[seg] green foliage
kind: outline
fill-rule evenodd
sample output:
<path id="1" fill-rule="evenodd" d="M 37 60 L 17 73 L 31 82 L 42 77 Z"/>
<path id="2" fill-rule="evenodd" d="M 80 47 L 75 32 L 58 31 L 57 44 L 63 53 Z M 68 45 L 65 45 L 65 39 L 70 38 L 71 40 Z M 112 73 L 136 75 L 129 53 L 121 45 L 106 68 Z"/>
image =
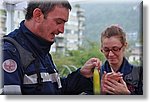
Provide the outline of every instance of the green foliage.
<path id="1" fill-rule="evenodd" d="M 75 61 L 77 65 L 82 66 L 87 60 L 91 58 L 96 57 L 102 60 L 104 60 L 104 56 L 102 54 L 99 50 L 99 48 L 98 44 L 97 44 L 94 42 L 88 42 L 88 46 L 86 46 L 79 49 L 81 50 L 74 51 L 70 51 L 69 54 L 76 57 L 76 59 L 74 59 L 74 63 Z"/>
<path id="2" fill-rule="evenodd" d="M 130 63 L 134 65 L 141 66 L 142 65 L 142 61 L 134 60 L 136 61 L 130 62 Z"/>
<path id="3" fill-rule="evenodd" d="M 74 72 L 75 68 L 71 67 L 71 65 L 77 68 L 79 68 L 84 65 L 85 62 L 91 58 L 95 57 L 101 59 L 99 60 L 104 61 L 104 59 L 105 59 L 103 54 L 99 51 L 99 47 L 97 43 L 93 42 L 88 42 L 88 46 L 78 48 L 80 49 L 78 50 L 66 51 L 65 55 L 60 56 L 60 54 L 54 53 L 52 53 L 53 58 L 58 70 L 59 70 L 61 76 L 65 76 L 69 74 L 70 72 L 68 68 L 65 66 L 68 66 L 69 67 L 72 72 L 73 70 Z"/>

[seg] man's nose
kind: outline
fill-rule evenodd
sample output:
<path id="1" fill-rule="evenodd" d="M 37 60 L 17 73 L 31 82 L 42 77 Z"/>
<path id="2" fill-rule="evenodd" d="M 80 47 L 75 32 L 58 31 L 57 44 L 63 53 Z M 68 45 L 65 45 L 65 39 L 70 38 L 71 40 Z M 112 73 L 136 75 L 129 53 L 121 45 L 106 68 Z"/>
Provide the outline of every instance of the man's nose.
<path id="1" fill-rule="evenodd" d="M 58 33 L 64 33 L 64 24 L 60 24 L 62 25 L 59 25 L 58 31 L 60 32 Z"/>

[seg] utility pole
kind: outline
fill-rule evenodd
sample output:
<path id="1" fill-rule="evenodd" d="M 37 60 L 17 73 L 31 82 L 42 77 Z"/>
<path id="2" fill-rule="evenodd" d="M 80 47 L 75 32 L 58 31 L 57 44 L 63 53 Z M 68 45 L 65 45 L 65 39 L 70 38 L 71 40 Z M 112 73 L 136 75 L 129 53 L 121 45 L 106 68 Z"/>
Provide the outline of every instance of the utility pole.
<path id="1" fill-rule="evenodd" d="M 14 28 L 14 10 L 15 4 L 7 3 L 6 1 L 5 6 L 7 14 L 6 18 L 7 16 L 6 20 L 6 24 L 7 28 L 6 34 L 10 33 Z"/>

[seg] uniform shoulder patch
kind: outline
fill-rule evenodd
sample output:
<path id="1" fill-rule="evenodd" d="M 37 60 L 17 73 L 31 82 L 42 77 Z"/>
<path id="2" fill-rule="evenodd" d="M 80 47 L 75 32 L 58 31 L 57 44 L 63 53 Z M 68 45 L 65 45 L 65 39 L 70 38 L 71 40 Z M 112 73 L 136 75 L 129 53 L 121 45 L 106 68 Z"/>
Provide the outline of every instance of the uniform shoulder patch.
<path id="1" fill-rule="evenodd" d="M 3 69 L 7 72 L 10 73 L 14 72 L 17 68 L 17 64 L 16 61 L 15 61 L 12 59 L 9 59 L 5 60 L 2 64 Z"/>

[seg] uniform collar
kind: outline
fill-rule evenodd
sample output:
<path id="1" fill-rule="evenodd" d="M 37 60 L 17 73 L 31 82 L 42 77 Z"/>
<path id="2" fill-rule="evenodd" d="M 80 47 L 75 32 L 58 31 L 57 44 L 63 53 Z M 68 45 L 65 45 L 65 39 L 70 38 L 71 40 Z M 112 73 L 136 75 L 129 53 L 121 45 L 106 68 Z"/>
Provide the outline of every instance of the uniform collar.
<path id="1" fill-rule="evenodd" d="M 118 71 L 119 72 L 123 73 L 124 75 L 128 74 L 131 70 L 132 69 L 132 65 L 127 61 L 125 57 L 123 58 L 123 62 L 121 66 Z M 102 67 L 102 71 L 105 71 L 108 73 L 109 72 L 111 72 L 111 69 L 109 64 L 108 61 L 105 61 L 105 62 Z M 102 72 L 102 73 L 103 73 L 104 72 Z"/>
<path id="2" fill-rule="evenodd" d="M 24 36 L 26 40 L 27 38 L 27 41 L 30 47 L 34 49 L 33 50 L 37 51 L 39 54 L 45 54 L 49 53 L 50 49 L 50 48 L 53 43 L 51 43 L 37 36 L 30 31 L 24 24 L 24 19 L 20 24 L 21 31 L 23 32 L 23 36 Z"/>

